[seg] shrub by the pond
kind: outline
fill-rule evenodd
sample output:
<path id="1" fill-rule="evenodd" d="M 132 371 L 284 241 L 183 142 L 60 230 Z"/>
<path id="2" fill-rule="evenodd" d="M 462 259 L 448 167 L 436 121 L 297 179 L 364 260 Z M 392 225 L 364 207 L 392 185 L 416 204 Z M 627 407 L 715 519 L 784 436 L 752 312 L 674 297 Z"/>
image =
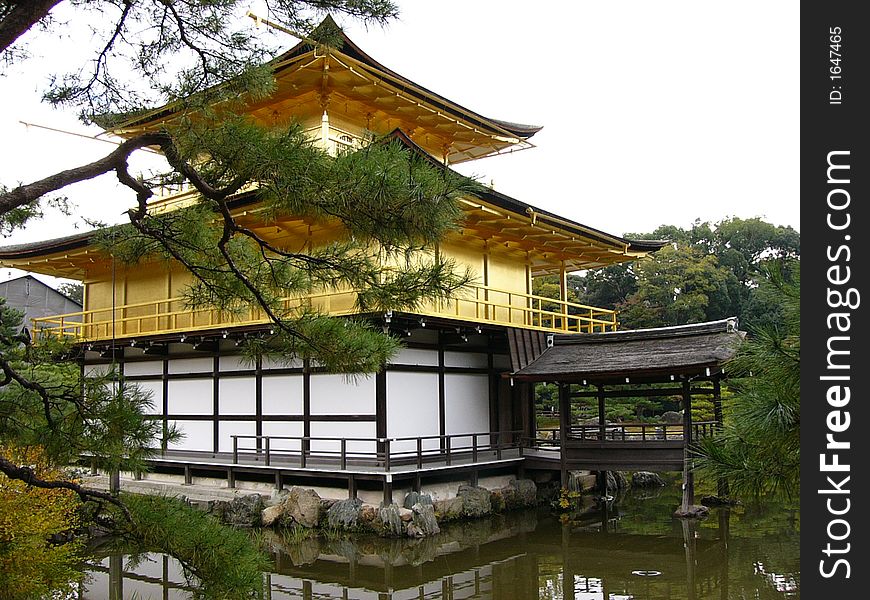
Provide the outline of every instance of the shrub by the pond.
<path id="1" fill-rule="evenodd" d="M 62 544 L 52 543 L 51 538 L 65 534 L 77 526 L 80 502 L 76 494 L 68 490 L 31 487 L 21 481 L 9 479 L 0 473 L 0 598 L 39 598 L 69 587 L 72 583 L 82 578 L 77 566 L 81 560 L 82 545 L 77 542 Z M 2 447 L 0 452 L 17 463 L 31 466 L 36 477 L 43 479 L 60 479 L 64 476 L 60 471 L 46 464 L 43 453 L 37 448 L 16 448 Z"/>

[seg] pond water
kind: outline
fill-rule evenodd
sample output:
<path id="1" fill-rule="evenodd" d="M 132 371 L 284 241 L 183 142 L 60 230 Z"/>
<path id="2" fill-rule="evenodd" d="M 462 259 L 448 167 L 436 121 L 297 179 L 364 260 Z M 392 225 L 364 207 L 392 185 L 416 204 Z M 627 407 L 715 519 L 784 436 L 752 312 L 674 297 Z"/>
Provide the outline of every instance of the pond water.
<path id="1" fill-rule="evenodd" d="M 670 516 L 679 501 L 679 489 L 671 487 L 644 493 L 630 493 L 606 504 L 584 497 L 582 507 L 568 515 L 554 515 L 546 508 L 446 526 L 440 535 L 422 540 L 388 540 L 377 538 L 320 538 L 291 542 L 266 532 L 265 541 L 272 551 L 273 568 L 263 576 L 264 599 L 369 599 L 376 600 L 489 598 L 496 599 L 655 600 L 750 599 L 755 600 L 799 598 L 799 509 L 779 502 L 712 510 L 708 519 L 699 523 L 680 522 Z M 90 581 L 81 586 L 80 599 L 189 599 L 191 586 L 175 560 L 159 554 L 97 556 L 92 560 Z"/>

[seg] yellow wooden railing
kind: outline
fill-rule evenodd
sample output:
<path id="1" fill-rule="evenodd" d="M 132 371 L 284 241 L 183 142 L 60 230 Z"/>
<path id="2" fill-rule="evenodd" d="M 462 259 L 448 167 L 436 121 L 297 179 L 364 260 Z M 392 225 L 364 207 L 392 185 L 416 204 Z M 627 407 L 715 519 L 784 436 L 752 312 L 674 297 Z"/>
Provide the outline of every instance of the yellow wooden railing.
<path id="1" fill-rule="evenodd" d="M 54 335 L 89 341 L 173 333 L 199 334 L 204 331 L 268 323 L 268 318 L 258 306 L 231 312 L 206 308 L 192 309 L 187 307 L 182 297 L 130 304 L 33 319 L 34 335 Z M 485 324 L 496 324 L 555 332 L 600 332 L 617 330 L 616 311 L 539 296 L 470 284 L 458 295 L 448 301 L 428 304 L 413 310 L 414 314 Z M 359 313 L 355 291 L 337 291 L 283 299 L 283 308 L 288 311 L 309 307 L 324 313 L 339 316 Z"/>

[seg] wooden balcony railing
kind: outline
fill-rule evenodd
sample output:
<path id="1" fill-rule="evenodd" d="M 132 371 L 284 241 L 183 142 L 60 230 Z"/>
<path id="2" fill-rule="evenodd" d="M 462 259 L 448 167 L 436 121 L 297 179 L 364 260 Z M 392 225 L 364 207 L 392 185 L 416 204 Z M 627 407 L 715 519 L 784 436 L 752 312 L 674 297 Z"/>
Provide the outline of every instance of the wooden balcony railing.
<path id="1" fill-rule="evenodd" d="M 301 468 L 374 469 L 389 472 L 395 470 L 422 469 L 428 466 L 440 466 L 444 467 L 502 460 L 506 458 L 518 458 L 522 456 L 521 431 L 488 432 L 410 437 L 378 438 L 334 438 L 330 437 L 233 435 L 232 465 L 259 463 L 268 466 L 292 466 Z"/>
<path id="2" fill-rule="evenodd" d="M 206 308 L 192 309 L 186 307 L 182 297 L 122 305 L 33 319 L 33 336 L 49 335 L 73 338 L 79 342 L 173 333 L 199 333 L 210 330 L 268 323 L 268 317 L 257 307 L 231 312 Z M 414 314 L 454 319 L 465 322 L 497 324 L 555 332 L 600 332 L 617 330 L 616 311 L 479 285 L 468 285 L 461 294 L 447 301 L 429 304 L 414 310 Z M 355 291 L 337 291 L 282 299 L 286 311 L 307 307 L 335 316 L 357 314 Z"/>
<path id="3" fill-rule="evenodd" d="M 569 445 L 581 445 L 587 442 L 604 445 L 614 442 L 620 442 L 644 444 L 650 442 L 684 442 L 684 425 L 680 423 L 656 423 L 640 422 L 638 423 L 614 423 L 603 426 L 597 425 L 576 425 L 569 427 L 567 441 Z M 558 448 L 561 444 L 559 428 L 537 429 L 537 438 L 528 441 L 530 446 L 543 449 L 550 448 Z M 692 439 L 694 440 L 715 435 L 722 428 L 721 424 L 715 421 L 699 421 L 692 423 Z"/>

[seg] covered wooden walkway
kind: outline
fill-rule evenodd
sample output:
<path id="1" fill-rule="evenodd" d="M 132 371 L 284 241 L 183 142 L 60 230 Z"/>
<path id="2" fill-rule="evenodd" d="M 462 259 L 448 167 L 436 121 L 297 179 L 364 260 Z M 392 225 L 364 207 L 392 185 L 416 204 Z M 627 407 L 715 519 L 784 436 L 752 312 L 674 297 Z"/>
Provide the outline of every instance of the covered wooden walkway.
<path id="1" fill-rule="evenodd" d="M 668 471 L 685 469 L 688 494 L 693 495 L 691 448 L 693 442 L 701 437 L 715 434 L 722 422 L 721 387 L 725 363 L 734 356 L 745 335 L 738 330 L 735 317 L 718 321 L 682 326 L 592 334 L 580 336 L 566 335 L 547 336 L 545 343 L 527 343 L 521 338 L 511 339 L 514 370 L 510 376 L 515 382 L 545 382 L 558 384 L 560 421 L 558 430 L 534 431 L 534 419 L 530 419 L 529 447 L 525 452 L 527 468 L 558 468 L 563 486 L 567 484 L 571 469 Z M 682 407 L 682 422 L 677 424 L 657 423 L 608 423 L 606 419 L 607 398 L 645 398 L 679 396 Z M 577 426 L 571 419 L 573 402 L 591 398 L 598 401 L 597 423 Z M 692 422 L 692 398 L 708 395 L 714 406 L 714 421 Z"/>

